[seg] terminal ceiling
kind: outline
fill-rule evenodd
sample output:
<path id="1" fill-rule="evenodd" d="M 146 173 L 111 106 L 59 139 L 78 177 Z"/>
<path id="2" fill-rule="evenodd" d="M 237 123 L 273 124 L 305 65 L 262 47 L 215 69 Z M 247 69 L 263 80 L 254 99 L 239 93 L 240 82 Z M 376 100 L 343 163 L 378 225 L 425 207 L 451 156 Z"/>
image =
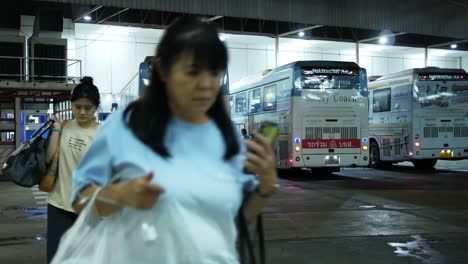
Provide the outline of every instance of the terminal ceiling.
<path id="1" fill-rule="evenodd" d="M 12 5 L 2 9 L 10 16 L 16 13 L 33 15 L 42 14 L 47 14 L 47 10 L 60 10 L 65 18 L 70 18 L 76 22 L 158 28 L 164 28 L 176 17 L 184 15 L 193 15 L 205 17 L 218 25 L 222 32 L 232 33 L 299 38 L 297 31 L 305 28 L 303 39 L 309 39 L 354 42 L 377 44 L 379 35 L 384 31 L 396 34 L 394 45 L 399 46 L 443 48 L 448 49 L 452 43 L 457 43 L 459 50 L 468 50 L 468 0 L 418 0 L 404 1 L 382 0 L 263 0 L 92 0 L 21 0 L 15 2 L 17 6 Z M 83 16 L 88 13 L 93 19 L 88 22 L 84 21 Z M 0 24 L 8 18 L 2 18 Z"/>

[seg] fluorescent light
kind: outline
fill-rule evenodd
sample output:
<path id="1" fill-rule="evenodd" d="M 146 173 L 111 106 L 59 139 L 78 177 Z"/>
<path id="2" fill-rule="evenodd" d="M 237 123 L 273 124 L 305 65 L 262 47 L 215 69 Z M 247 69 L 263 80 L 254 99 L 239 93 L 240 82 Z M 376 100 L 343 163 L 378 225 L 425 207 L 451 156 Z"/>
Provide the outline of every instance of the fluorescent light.
<path id="1" fill-rule="evenodd" d="M 379 43 L 382 44 L 386 44 L 388 42 L 388 38 L 386 37 L 380 37 L 379 39 Z"/>
<path id="2" fill-rule="evenodd" d="M 219 34 L 218 37 L 221 41 L 225 41 L 227 38 L 227 36 L 223 34 Z"/>
<path id="3" fill-rule="evenodd" d="M 299 37 L 302 37 L 306 34 L 302 31 L 300 31 L 298 34 Z"/>
<path id="4" fill-rule="evenodd" d="M 453 44 L 450 46 L 452 49 L 455 49 L 459 46 L 457 44 Z"/>
<path id="5" fill-rule="evenodd" d="M 85 15 L 83 18 L 84 20 L 89 21 L 92 19 L 90 15 Z"/>

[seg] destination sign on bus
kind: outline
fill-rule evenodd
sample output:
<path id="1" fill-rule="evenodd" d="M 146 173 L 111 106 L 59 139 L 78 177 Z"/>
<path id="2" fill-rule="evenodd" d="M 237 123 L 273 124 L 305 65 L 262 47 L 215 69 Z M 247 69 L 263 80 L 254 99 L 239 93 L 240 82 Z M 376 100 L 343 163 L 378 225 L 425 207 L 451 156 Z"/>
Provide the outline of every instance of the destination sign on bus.
<path id="1" fill-rule="evenodd" d="M 306 89 L 360 89 L 359 77 L 352 75 L 319 75 L 315 74 L 311 75 L 306 75 L 304 74 L 301 79 L 301 87 L 299 88 Z"/>
<path id="2" fill-rule="evenodd" d="M 419 76 L 419 81 L 463 81 L 467 80 L 467 75 L 462 73 L 420 73 Z"/>
<path id="3" fill-rule="evenodd" d="M 318 149 L 322 148 L 326 149 L 345 148 L 360 148 L 362 142 L 358 139 L 303 139 L 302 142 L 302 148 L 305 149 Z"/>
<path id="4" fill-rule="evenodd" d="M 341 75 L 358 75 L 359 73 L 358 69 L 354 69 L 336 68 L 302 68 L 302 73 L 306 75 L 324 74 Z"/>

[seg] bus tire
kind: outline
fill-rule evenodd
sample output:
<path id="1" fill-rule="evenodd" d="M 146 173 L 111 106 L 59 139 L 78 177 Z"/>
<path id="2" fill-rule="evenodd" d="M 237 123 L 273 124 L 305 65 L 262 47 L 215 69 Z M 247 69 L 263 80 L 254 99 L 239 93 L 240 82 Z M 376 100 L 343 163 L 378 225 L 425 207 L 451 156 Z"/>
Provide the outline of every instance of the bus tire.
<path id="1" fill-rule="evenodd" d="M 371 142 L 370 144 L 370 148 L 369 157 L 370 155 L 369 163 L 369 167 L 376 169 L 380 167 L 382 167 L 382 163 L 380 159 L 380 155 L 379 148 L 376 142 Z"/>
<path id="2" fill-rule="evenodd" d="M 428 170 L 433 169 L 433 168 L 437 162 L 437 159 L 425 159 L 421 160 L 413 160 L 412 162 L 415 168 L 424 170 Z"/>

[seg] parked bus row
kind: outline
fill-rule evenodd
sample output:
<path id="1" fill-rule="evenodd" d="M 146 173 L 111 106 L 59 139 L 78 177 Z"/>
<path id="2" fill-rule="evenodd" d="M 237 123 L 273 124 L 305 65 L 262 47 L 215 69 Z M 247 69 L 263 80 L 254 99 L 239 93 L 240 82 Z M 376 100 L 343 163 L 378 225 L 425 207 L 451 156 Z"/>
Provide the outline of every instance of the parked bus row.
<path id="1" fill-rule="evenodd" d="M 410 161 L 418 168 L 432 168 L 439 159 L 451 160 L 468 158 L 468 74 L 463 69 L 442 69 L 433 67 L 408 70 L 379 77 L 368 84 L 366 70 L 351 62 L 321 61 L 297 61 L 253 76 L 249 76 L 229 86 L 227 70 L 221 81 L 222 93 L 229 107 L 232 119 L 238 126 L 252 132 L 258 130 L 261 123 L 266 121 L 278 124 L 280 135 L 274 143 L 278 169 L 319 169 L 323 172 L 337 171 L 342 167 L 370 166 L 375 168 L 387 166 L 397 162 Z M 140 92 L 149 78 L 148 72 L 151 58 L 148 57 L 140 66 Z"/>

